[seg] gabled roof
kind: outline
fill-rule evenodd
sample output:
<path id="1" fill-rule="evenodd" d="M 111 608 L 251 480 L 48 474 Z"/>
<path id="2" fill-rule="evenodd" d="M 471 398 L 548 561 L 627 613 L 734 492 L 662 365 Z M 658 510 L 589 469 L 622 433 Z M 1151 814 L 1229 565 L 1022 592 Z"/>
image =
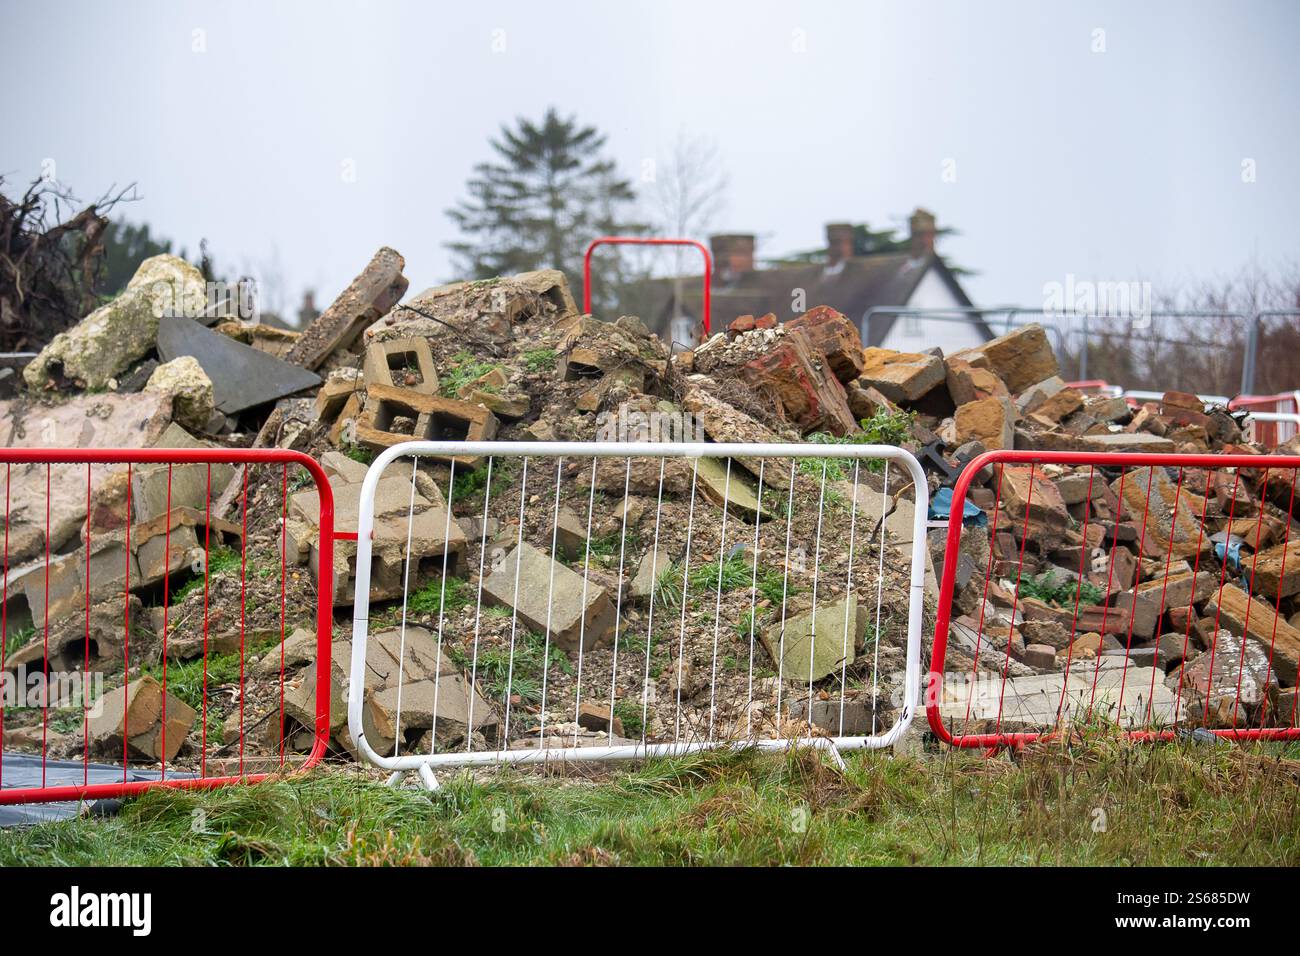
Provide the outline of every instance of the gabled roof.
<path id="1" fill-rule="evenodd" d="M 847 258 L 838 267 L 828 268 L 821 263 L 784 265 L 745 272 L 726 284 L 715 281 L 712 290 L 712 327 L 717 332 L 738 316 L 748 314 L 759 316 L 772 311 L 781 322 L 816 306 L 829 305 L 859 324 L 870 307 L 904 307 L 928 271 L 933 268 L 963 306 L 972 304 L 942 259 L 933 254 L 915 258 L 907 253 L 885 253 Z M 653 307 L 649 311 L 657 327 L 664 328 L 672 317 L 674 279 L 662 279 L 651 282 Z M 686 277 L 679 311 L 696 320 L 702 315 L 702 276 Z M 897 316 L 888 315 L 872 322 L 869 345 L 876 346 L 885 339 Z M 978 315 L 971 319 L 985 337 L 992 339 L 993 333 Z M 803 309 L 793 309 L 796 290 L 803 290 Z"/>

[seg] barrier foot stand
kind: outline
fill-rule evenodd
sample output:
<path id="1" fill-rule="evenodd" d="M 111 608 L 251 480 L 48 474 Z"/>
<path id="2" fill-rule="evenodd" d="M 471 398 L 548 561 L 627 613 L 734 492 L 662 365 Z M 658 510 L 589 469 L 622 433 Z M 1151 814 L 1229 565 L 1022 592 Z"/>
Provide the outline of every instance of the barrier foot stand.
<path id="1" fill-rule="evenodd" d="M 433 792 L 438 790 L 440 786 L 434 773 L 428 764 L 421 764 L 418 769 L 418 774 L 422 783 L 428 791 Z"/>

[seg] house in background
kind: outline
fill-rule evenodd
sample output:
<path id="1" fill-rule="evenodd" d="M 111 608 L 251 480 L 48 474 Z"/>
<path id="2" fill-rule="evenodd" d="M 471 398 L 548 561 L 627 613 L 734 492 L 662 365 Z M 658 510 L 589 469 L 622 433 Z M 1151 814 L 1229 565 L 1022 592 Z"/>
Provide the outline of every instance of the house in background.
<path id="1" fill-rule="evenodd" d="M 936 309 L 972 306 L 956 276 L 935 252 L 936 225 L 934 215 L 919 208 L 911 215 L 908 251 L 854 255 L 854 227 L 847 223 L 827 224 L 825 262 L 755 266 L 755 236 L 746 233 L 710 236 L 713 264 L 712 331 L 720 331 L 737 316 L 773 314 L 783 322 L 814 307 L 827 304 L 855 321 L 865 344 L 912 352 L 938 347 L 949 353 L 986 342 L 995 336 L 979 315 L 939 317 L 877 315 L 867 318 L 874 307 L 913 307 Z M 698 345 L 702 313 L 702 275 L 655 280 L 644 317 L 651 330 L 683 349 Z"/>

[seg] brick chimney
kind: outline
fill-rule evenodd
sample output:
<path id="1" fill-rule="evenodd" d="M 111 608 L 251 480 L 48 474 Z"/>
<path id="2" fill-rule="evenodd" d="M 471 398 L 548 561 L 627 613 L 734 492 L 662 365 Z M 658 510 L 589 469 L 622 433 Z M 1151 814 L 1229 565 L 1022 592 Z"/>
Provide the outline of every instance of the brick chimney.
<path id="1" fill-rule="evenodd" d="M 827 266 L 832 268 L 853 256 L 853 226 L 849 223 L 828 223 L 825 228 L 827 248 Z"/>
<path id="2" fill-rule="evenodd" d="M 936 227 L 935 216 L 931 213 L 918 207 L 910 218 L 910 253 L 915 259 L 934 254 Z"/>
<path id="3" fill-rule="evenodd" d="M 721 234 L 710 236 L 710 246 L 714 269 L 714 279 L 720 281 L 729 281 L 746 272 L 753 271 L 754 265 L 755 235 L 751 234 Z"/>

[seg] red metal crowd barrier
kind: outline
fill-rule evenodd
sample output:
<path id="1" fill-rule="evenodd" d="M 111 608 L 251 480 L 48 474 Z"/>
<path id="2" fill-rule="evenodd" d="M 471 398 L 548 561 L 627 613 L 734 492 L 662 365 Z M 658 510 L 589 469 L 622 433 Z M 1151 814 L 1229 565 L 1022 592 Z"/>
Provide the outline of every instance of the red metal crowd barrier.
<path id="1" fill-rule="evenodd" d="M 315 581 L 333 581 L 333 495 L 321 465 L 302 453 L 276 449 L 7 449 L 0 451 L 5 501 L 0 636 L 0 804 L 114 798 L 157 787 L 205 788 L 258 780 L 290 765 L 305 769 L 322 759 L 330 736 L 332 593 Z M 314 480 L 318 503 L 311 542 L 319 577 L 299 572 L 288 559 L 289 493 Z M 302 665 L 304 678 L 290 683 L 285 653 L 292 622 L 302 623 Z M 286 716 L 286 691 L 301 697 L 295 720 Z"/>
<path id="2" fill-rule="evenodd" d="M 954 484 L 926 703 L 929 726 L 942 741 L 964 747 L 1016 746 L 1095 721 L 1117 726 L 1132 738 L 1163 739 L 1200 731 L 1235 739 L 1300 739 L 1296 708 L 1300 629 L 1289 623 L 1300 610 L 1300 535 L 1292 535 L 1298 456 L 1051 453 L 1003 450 L 986 453 L 969 463 Z M 973 493 L 988 513 L 986 558 L 985 531 L 963 529 L 963 505 Z M 977 479 L 989 486 L 971 490 Z"/>
<path id="3" fill-rule="evenodd" d="M 588 245 L 584 257 L 584 312 L 590 314 L 592 310 L 592 294 L 591 261 L 593 252 L 601 245 L 662 245 L 691 246 L 699 250 L 704 261 L 702 311 L 701 319 L 705 337 L 711 335 L 711 294 L 712 260 L 708 249 L 701 243 L 696 240 L 677 238 L 612 236 L 606 236 L 595 239 Z"/>

